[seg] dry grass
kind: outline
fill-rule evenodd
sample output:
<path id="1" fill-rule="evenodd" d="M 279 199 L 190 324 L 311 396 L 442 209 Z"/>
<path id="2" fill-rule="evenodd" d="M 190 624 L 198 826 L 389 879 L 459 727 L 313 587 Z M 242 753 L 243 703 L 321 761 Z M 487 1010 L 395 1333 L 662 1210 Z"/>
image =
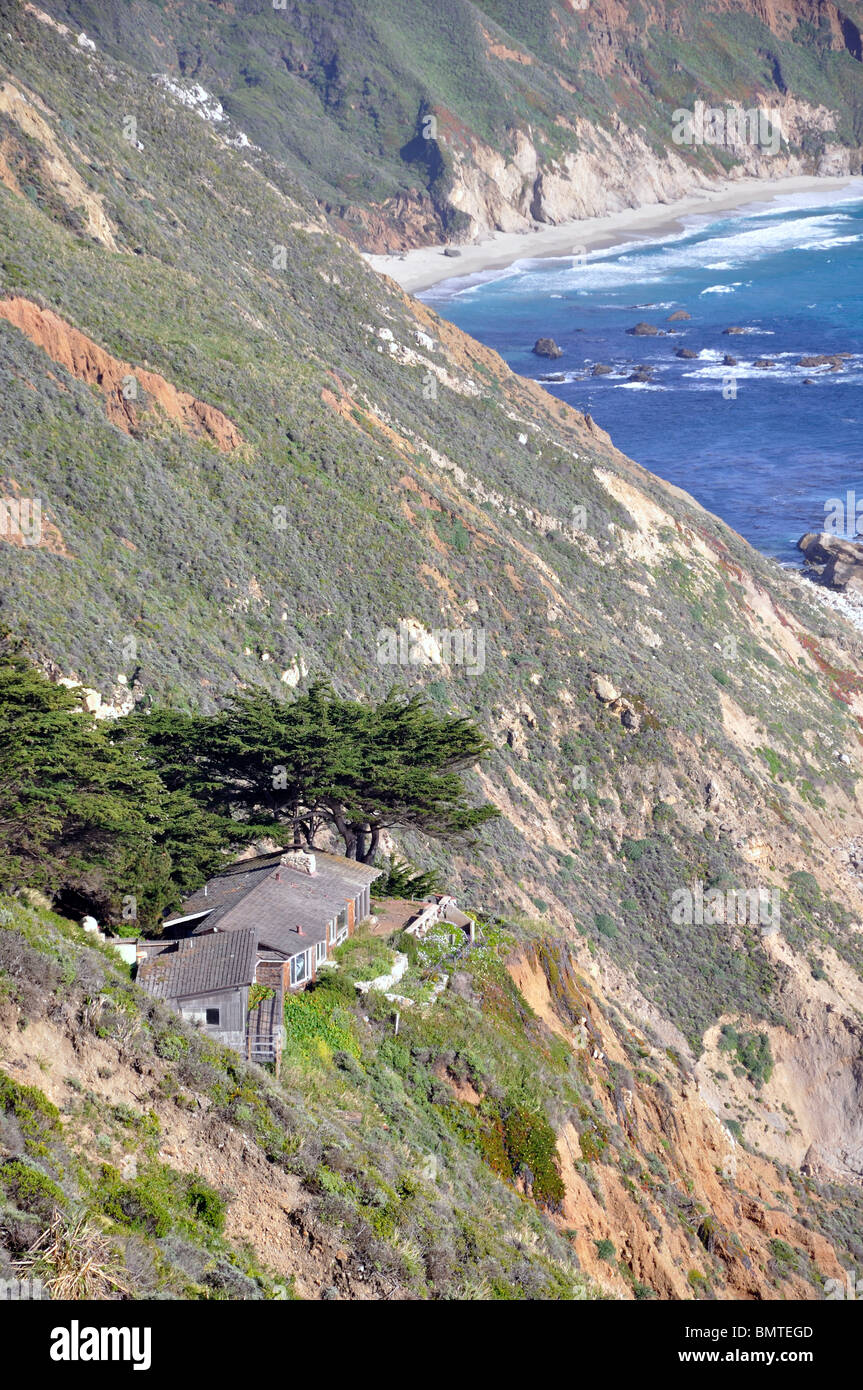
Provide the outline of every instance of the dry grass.
<path id="1" fill-rule="evenodd" d="M 69 1224 L 60 1211 L 55 1209 L 49 1226 L 15 1265 L 21 1278 L 39 1277 L 53 1300 L 96 1300 L 118 1295 L 131 1295 L 130 1286 L 124 1280 L 114 1247 L 82 1215 Z"/>

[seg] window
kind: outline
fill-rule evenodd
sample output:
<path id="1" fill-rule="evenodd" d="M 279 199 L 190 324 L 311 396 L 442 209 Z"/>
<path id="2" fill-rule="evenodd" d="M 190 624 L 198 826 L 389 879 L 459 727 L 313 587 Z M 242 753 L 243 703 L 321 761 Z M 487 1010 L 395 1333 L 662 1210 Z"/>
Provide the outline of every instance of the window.
<path id="1" fill-rule="evenodd" d="M 291 957 L 290 963 L 291 971 L 291 985 L 297 985 L 305 981 L 308 975 L 308 962 L 306 953 L 304 953 Z"/>
<path id="2" fill-rule="evenodd" d="M 316 943 L 315 950 L 315 961 L 316 965 L 319 965 L 326 960 L 326 943 L 325 939 L 322 939 Z"/>
<path id="3" fill-rule="evenodd" d="M 209 1026 L 219 1026 L 220 1022 L 220 1009 L 216 1008 L 208 1008 L 206 1011 L 206 1024 Z"/>
<path id="4" fill-rule="evenodd" d="M 334 940 L 336 945 L 340 944 L 347 938 L 348 932 L 348 912 L 346 906 L 339 914 L 335 926 L 335 935 Z"/>

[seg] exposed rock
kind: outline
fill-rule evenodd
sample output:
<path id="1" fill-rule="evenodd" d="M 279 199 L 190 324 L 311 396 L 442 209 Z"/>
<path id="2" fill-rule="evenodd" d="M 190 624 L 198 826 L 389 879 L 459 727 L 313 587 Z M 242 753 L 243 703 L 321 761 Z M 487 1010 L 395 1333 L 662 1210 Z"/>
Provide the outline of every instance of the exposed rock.
<path id="1" fill-rule="evenodd" d="M 593 692 L 600 701 L 607 704 L 611 704 L 620 698 L 620 693 L 614 686 L 608 678 L 600 674 L 596 674 L 592 677 L 591 686 Z"/>
<path id="2" fill-rule="evenodd" d="M 655 336 L 659 335 L 660 330 L 654 325 L 642 321 L 638 323 L 633 327 L 626 330 L 627 334 L 634 336 Z"/>
<path id="3" fill-rule="evenodd" d="M 762 358 L 755 361 L 754 366 L 758 369 L 764 370 L 774 368 L 776 364 L 775 360 Z"/>
<path id="4" fill-rule="evenodd" d="M 746 330 L 744 327 L 738 326 L 731 326 L 723 330 L 723 335 L 740 335 L 745 334 Z"/>
<path id="5" fill-rule="evenodd" d="M 612 367 L 604 363 L 598 363 L 593 366 L 591 375 L 596 376 L 609 374 L 613 371 Z"/>
<path id="6" fill-rule="evenodd" d="M 611 706 L 612 712 L 619 714 L 623 727 L 634 733 L 639 731 L 641 721 L 638 713 L 630 702 L 624 699 L 620 699 Z"/>
<path id="7" fill-rule="evenodd" d="M 76 378 L 98 388 L 104 397 L 106 414 L 113 424 L 131 435 L 139 429 L 139 412 L 151 401 L 157 404 L 169 419 L 191 437 L 206 437 L 223 452 L 229 452 L 243 443 L 239 430 L 220 410 L 180 390 L 164 377 L 141 366 L 134 366 L 113 356 L 97 343 L 49 309 L 43 309 L 31 300 L 18 296 L 0 300 L 0 316 L 22 332 L 50 358 Z"/>
<path id="8" fill-rule="evenodd" d="M 829 366 L 832 372 L 842 371 L 844 367 L 844 360 L 852 355 L 847 353 L 840 353 L 831 355 L 823 355 L 805 356 L 798 360 L 797 365 L 806 368 Z"/>
<path id="9" fill-rule="evenodd" d="M 653 370 L 651 366 L 647 365 L 638 365 L 628 379 L 629 381 L 634 382 L 647 383 L 651 381 Z"/>
<path id="10" fill-rule="evenodd" d="M 833 589 L 844 590 L 849 588 L 863 592 L 863 546 L 822 531 L 822 533 L 806 533 L 797 544 L 811 566 L 823 566 L 821 581 Z"/>
<path id="11" fill-rule="evenodd" d="M 541 375 L 537 378 L 540 382 L 549 383 L 564 383 L 566 380 L 566 375 L 562 372 Z"/>
<path id="12" fill-rule="evenodd" d="M 462 253 L 460 250 L 454 247 L 445 247 L 442 254 L 446 257 L 453 258 L 460 257 Z"/>
<path id="13" fill-rule="evenodd" d="M 728 366 L 736 366 L 739 360 L 730 354 L 725 354 L 723 360 L 723 365 Z"/>
<path id="14" fill-rule="evenodd" d="M 707 785 L 705 792 L 705 803 L 708 809 L 715 810 L 721 806 L 724 798 L 724 789 L 719 781 L 715 777 L 711 777 Z"/>
<path id="15" fill-rule="evenodd" d="M 697 359 L 700 352 L 685 348 L 678 348 L 675 353 L 675 357 L 686 359 Z"/>
<path id="16" fill-rule="evenodd" d="M 558 358 L 563 355 L 562 350 L 551 337 L 542 337 L 537 339 L 532 350 L 536 355 L 548 358 Z"/>
<path id="17" fill-rule="evenodd" d="M 677 322 L 691 319 L 691 314 L 684 310 L 677 310 L 668 317 L 667 322 Z"/>

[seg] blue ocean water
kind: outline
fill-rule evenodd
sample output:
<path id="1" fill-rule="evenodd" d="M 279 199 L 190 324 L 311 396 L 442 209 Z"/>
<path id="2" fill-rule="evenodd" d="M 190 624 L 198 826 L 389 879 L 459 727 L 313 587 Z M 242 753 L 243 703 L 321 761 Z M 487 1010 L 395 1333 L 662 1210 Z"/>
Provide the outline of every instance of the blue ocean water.
<path id="1" fill-rule="evenodd" d="M 451 280 L 421 295 L 438 312 L 501 354 L 515 371 L 534 378 L 562 371 L 566 379 L 545 388 L 595 419 L 623 451 L 654 472 L 687 490 L 764 552 L 787 562 L 800 560 L 795 544 L 803 531 L 823 528 L 827 500 L 853 491 L 863 511 L 863 189 L 858 181 L 837 195 L 782 200 L 709 220 L 690 221 L 682 233 L 577 256 L 534 259 L 470 280 Z M 841 372 L 797 366 L 800 357 L 850 353 Z M 533 355 L 531 346 L 541 336 L 553 337 L 564 353 L 553 362 Z M 632 337 L 625 331 L 642 320 L 670 336 Z M 642 363 L 654 368 L 650 385 L 627 380 Z M 613 367 L 611 376 L 589 375 L 598 362 Z M 699 352 L 697 361 L 674 356 L 679 347 Z M 667 321 L 680 308 L 693 316 L 686 322 Z M 767 371 L 753 366 L 762 357 L 777 363 Z M 746 329 L 743 335 L 724 335 L 730 325 Z M 737 366 L 722 365 L 725 353 L 737 358 Z"/>

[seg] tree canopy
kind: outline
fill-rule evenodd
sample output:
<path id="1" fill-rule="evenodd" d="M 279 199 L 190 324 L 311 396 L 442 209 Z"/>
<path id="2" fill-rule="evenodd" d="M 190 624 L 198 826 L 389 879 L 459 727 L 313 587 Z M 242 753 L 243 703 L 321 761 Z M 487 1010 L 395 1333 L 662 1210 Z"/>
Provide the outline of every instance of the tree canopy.
<path id="1" fill-rule="evenodd" d="M 486 756 L 491 746 L 473 723 L 464 717 L 436 714 L 422 696 L 404 697 L 393 691 L 377 705 L 341 698 L 326 684 L 316 684 L 306 693 L 288 702 L 258 688 L 236 696 L 222 713 L 211 717 L 160 711 L 134 716 L 123 723 L 122 736 L 140 739 L 150 749 L 151 765 L 170 789 L 187 791 L 205 809 L 237 819 L 257 834 L 269 834 L 282 842 L 312 845 L 322 825 L 331 825 L 342 838 L 346 855 L 371 863 L 384 828 L 410 828 L 429 836 L 466 839 L 497 813 L 493 807 L 472 805 L 460 774 Z"/>
<path id="2" fill-rule="evenodd" d="M 105 722 L 97 722 L 83 706 L 80 693 L 52 683 L 22 656 L 8 649 L 0 653 L 0 842 L 0 889 L 12 892 L 34 887 L 99 916 L 101 921 L 154 925 L 164 910 L 212 872 L 227 844 L 244 836 L 241 826 L 231 835 L 225 820 L 205 811 L 183 788 L 169 792 L 134 738 L 113 741 Z"/>
<path id="3" fill-rule="evenodd" d="M 236 696 L 222 712 L 210 716 L 163 710 L 98 722 L 84 707 L 80 691 L 54 684 L 6 641 L 0 651 L 0 891 L 43 890 L 70 911 L 91 912 L 103 923 L 153 929 L 171 908 L 225 863 L 227 852 L 264 835 L 283 843 L 312 845 L 324 824 L 339 832 L 347 855 L 371 863 L 385 827 L 412 828 L 430 836 L 467 838 L 496 812 L 489 806 L 472 806 L 460 773 L 486 754 L 489 745 L 470 720 L 435 714 L 422 698 L 392 695 L 375 705 L 339 698 L 325 684 L 289 701 L 257 689 Z"/>

